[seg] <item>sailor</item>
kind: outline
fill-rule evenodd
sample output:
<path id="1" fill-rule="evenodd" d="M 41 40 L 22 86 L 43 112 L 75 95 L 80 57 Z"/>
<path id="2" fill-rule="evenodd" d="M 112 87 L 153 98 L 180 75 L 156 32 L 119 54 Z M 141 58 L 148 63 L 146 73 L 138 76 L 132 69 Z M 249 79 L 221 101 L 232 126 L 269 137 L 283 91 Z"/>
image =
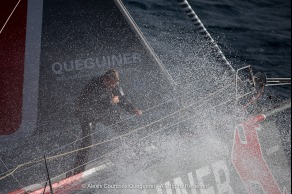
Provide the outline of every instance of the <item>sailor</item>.
<path id="1" fill-rule="evenodd" d="M 112 126 L 117 122 L 121 121 L 121 112 L 118 106 L 130 113 L 138 115 L 142 115 L 142 111 L 134 107 L 132 103 L 128 100 L 119 84 L 119 75 L 118 71 L 114 69 L 109 69 L 104 75 L 94 78 L 85 86 L 77 100 L 76 107 L 76 115 L 79 120 L 81 127 L 83 140 L 82 138 L 81 147 L 85 147 L 91 145 L 90 131 L 95 128 L 95 126 L 98 122 L 103 124 L 106 126 Z M 88 157 L 88 150 L 86 149 L 78 152 L 74 167 L 82 166 L 87 161 Z M 121 122 L 119 126 L 115 126 L 114 130 L 118 133 L 124 133 L 128 130 L 126 126 Z M 84 167 L 83 168 L 79 168 L 73 173 L 75 174 L 83 171 Z"/>
<path id="2" fill-rule="evenodd" d="M 142 114 L 142 111 L 134 107 L 130 101 L 126 97 L 122 89 L 119 85 L 119 75 L 118 71 L 114 69 L 110 69 L 103 75 L 99 77 L 94 78 L 85 86 L 77 100 L 76 114 L 81 123 L 81 127 L 83 131 L 89 131 L 98 122 L 100 122 L 107 126 L 109 126 L 119 121 L 121 112 L 117 107 L 118 106 L 124 109 L 128 112 L 133 114 L 140 115 Z"/>

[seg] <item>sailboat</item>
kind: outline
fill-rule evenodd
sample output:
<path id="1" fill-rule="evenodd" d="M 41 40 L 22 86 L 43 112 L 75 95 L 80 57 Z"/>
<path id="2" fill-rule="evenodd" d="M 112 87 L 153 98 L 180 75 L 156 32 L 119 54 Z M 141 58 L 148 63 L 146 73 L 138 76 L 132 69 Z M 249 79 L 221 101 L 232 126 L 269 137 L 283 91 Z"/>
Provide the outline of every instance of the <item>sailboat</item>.
<path id="1" fill-rule="evenodd" d="M 168 194 L 226 193 L 266 193 L 271 194 L 291 192 L 291 165 L 281 130 L 289 128 L 290 124 L 291 99 L 282 99 L 276 103 L 266 93 L 270 86 L 291 84 L 291 78 L 269 78 L 262 72 L 256 72 L 250 64 L 235 70 L 186 0 L 167 1 L 174 10 L 160 14 L 149 14 L 153 10 L 140 7 L 145 17 L 134 17 L 137 10 L 128 8 L 127 3 L 120 0 L 20 0 L 10 7 L 12 12 L 8 13 L 0 33 L 1 61 L 2 72 L 1 79 L 1 99 L 0 160 L 0 192 L 12 194 L 37 193 L 120 193 Z M 90 131 L 91 142 L 90 146 L 81 146 L 84 140 L 78 120 L 74 114 L 76 99 L 86 84 L 93 78 L 101 75 L 111 68 L 117 69 L 120 73 L 121 79 L 120 83 L 133 104 L 140 107 L 144 114 L 138 117 L 123 112 L 121 120 L 109 127 L 98 124 Z M 122 124 L 130 127 L 121 134 L 117 133 L 112 129 Z M 173 23 L 171 17 L 180 18 L 184 23 Z M 192 36 L 183 36 L 191 31 Z M 80 157 L 81 152 L 87 157 Z"/>

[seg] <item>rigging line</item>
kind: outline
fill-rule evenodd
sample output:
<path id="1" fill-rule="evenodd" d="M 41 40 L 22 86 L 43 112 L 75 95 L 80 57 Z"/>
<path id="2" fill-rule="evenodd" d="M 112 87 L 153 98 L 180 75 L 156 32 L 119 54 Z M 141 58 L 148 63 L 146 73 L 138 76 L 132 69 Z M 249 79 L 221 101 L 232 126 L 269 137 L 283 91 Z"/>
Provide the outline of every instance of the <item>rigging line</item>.
<path id="1" fill-rule="evenodd" d="M 18 6 L 21 0 L 19 0 L 17 4 L 16 5 L 7 19 L 0 31 L 0 35 L 1 34 L 5 27 L 8 22 L 16 9 Z"/>
<path id="2" fill-rule="evenodd" d="M 166 118 L 182 111 L 194 105 L 195 104 L 202 102 L 205 100 L 222 91 L 224 91 L 228 88 L 234 84 L 230 84 L 212 93 L 206 97 L 178 110 L 170 114 L 165 117 L 155 121 L 149 124 L 135 129 L 129 132 L 111 139 L 105 140 L 105 141 L 90 145 L 90 146 L 85 147 L 81 148 L 71 151 L 56 155 L 49 157 L 47 157 L 47 160 L 51 160 L 67 155 L 80 151 L 88 149 L 106 143 L 119 139 L 134 133 L 140 130 L 159 122 Z M 12 171 L 8 173 L 4 176 L 0 177 L 0 181 L 1 180 L 13 174 L 14 174 L 15 171 L 22 167 L 30 164 L 34 164 L 42 162 L 45 159 L 41 159 L 39 160 L 35 160 L 25 163 L 19 165 L 14 169 L 10 170 Z"/>
<path id="3" fill-rule="evenodd" d="M 267 80 L 291 80 L 291 78 L 267 78 Z"/>
<path id="4" fill-rule="evenodd" d="M 49 173 L 47 162 L 45 154 L 44 156 L 45 166 L 46 168 L 47 176 L 50 189 L 50 193 L 53 194 L 53 190 L 51 180 Z"/>
<path id="5" fill-rule="evenodd" d="M 181 8 L 194 24 L 197 31 L 209 42 L 212 47 L 214 53 L 219 61 L 223 62 L 225 66 L 224 67 L 229 71 L 227 72 L 231 74 L 236 72 L 221 50 L 218 45 L 209 33 L 195 12 L 190 5 L 187 0 L 177 0 L 177 1 Z"/>
<path id="6" fill-rule="evenodd" d="M 16 178 L 13 174 L 12 176 L 21 187 L 23 187 L 23 185 L 18 181 L 20 180 L 16 179 Z M 0 158 L 1 161 L 6 169 L 9 170 L 8 168 L 2 159 Z"/>
<path id="7" fill-rule="evenodd" d="M 128 11 L 122 3 L 119 2 L 121 1 L 116 1 L 115 0 L 116 4 L 121 11 L 123 15 L 130 24 L 132 28 L 133 28 L 135 33 L 139 38 L 144 47 L 148 49 L 146 50 L 151 54 L 153 58 L 157 63 L 167 80 L 168 80 L 173 87 L 177 86 L 177 84 L 167 69 L 163 63 L 159 58 L 156 53 L 150 45 L 140 29 L 137 25 L 134 20 L 131 16 Z"/>
<path id="8" fill-rule="evenodd" d="M 41 160 L 33 160 L 19 165 L 15 168 L 10 170 L 5 173 L 6 175 L 0 177 L 0 180 L 2 180 L 7 177 L 11 175 L 20 168 L 24 166 L 26 166 L 30 164 L 32 164 L 39 163 L 44 161 L 44 159 L 39 159 Z M 3 172 L 2 174 L 4 174 Z"/>
<path id="9" fill-rule="evenodd" d="M 48 181 L 46 181 L 45 184 L 43 192 L 43 194 L 45 194 L 46 189 Z"/>
<path id="10" fill-rule="evenodd" d="M 267 87 L 274 86 L 278 86 L 291 85 L 291 83 L 283 83 L 279 84 L 270 84 L 264 85 Z"/>

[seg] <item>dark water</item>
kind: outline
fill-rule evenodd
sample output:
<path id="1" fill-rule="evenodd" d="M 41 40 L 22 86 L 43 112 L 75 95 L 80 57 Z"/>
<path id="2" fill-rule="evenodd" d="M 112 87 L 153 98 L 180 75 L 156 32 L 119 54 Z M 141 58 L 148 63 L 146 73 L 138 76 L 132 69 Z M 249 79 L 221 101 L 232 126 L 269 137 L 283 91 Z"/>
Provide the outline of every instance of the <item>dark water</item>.
<path id="1" fill-rule="evenodd" d="M 291 77 L 291 0 L 243 0 L 239 1 L 229 0 L 189 0 L 189 2 L 209 32 L 216 41 L 229 61 L 230 61 L 235 69 L 248 65 L 252 65 L 256 72 L 259 71 L 266 73 L 268 77 Z M 150 0 L 125 0 L 127 7 L 130 11 L 137 19 L 139 23 L 143 24 L 143 20 L 147 20 L 147 16 L 143 12 L 144 9 L 155 15 L 162 15 L 169 16 L 171 12 L 177 11 L 172 1 Z M 276 91 L 280 95 L 290 99 L 291 89 L 290 85 L 284 87 L 274 87 L 270 89 Z M 159 23 L 159 21 L 155 21 L 146 21 L 150 27 L 152 22 Z M 173 22 L 179 22 L 179 18 L 172 18 Z M 142 30 L 146 25 L 141 25 Z M 189 33 L 188 28 L 185 34 Z M 160 33 L 159 28 L 156 33 Z M 139 10 L 132 12 L 130 10 Z M 170 33 L 176 33 L 175 30 Z"/>
<path id="2" fill-rule="evenodd" d="M 190 2 L 203 22 L 211 33 L 219 43 L 226 56 L 240 66 L 244 63 L 254 65 L 254 67 L 264 72 L 269 76 L 278 77 L 291 77 L 291 0 L 246 0 L 242 1 L 222 0 L 218 1 L 192 0 Z"/>
<path id="3" fill-rule="evenodd" d="M 243 0 L 239 1 L 229 0 L 212 1 L 200 0 L 189 0 L 191 4 L 209 31 L 218 42 L 218 43 L 229 60 L 233 63 L 235 68 L 250 64 L 258 71 L 266 73 L 268 77 L 287 77 L 291 78 L 291 0 Z M 271 87 L 269 90 L 275 92 L 279 95 L 285 98 L 290 98 L 291 92 L 291 86 Z"/>

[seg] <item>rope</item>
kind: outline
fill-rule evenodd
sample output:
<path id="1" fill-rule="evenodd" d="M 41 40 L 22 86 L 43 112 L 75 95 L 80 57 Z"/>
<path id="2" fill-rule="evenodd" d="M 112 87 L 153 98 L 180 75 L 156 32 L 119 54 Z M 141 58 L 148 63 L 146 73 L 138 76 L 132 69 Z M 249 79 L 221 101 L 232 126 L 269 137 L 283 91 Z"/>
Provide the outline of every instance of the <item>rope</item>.
<path id="1" fill-rule="evenodd" d="M 266 87 L 275 86 L 280 86 L 291 85 L 291 83 L 280 83 L 278 84 L 267 84 Z"/>
<path id="2" fill-rule="evenodd" d="M 235 73 L 235 71 L 229 62 L 226 58 L 221 50 L 217 44 L 204 26 L 203 24 L 188 2 L 187 0 L 177 0 L 181 8 L 186 14 L 188 16 L 195 26 L 196 30 L 209 42 L 216 57 L 221 63 L 223 63 L 225 69 L 231 74 Z M 230 71 L 231 69 L 231 73 Z"/>
<path id="3" fill-rule="evenodd" d="M 18 6 L 21 0 L 19 0 L 17 4 L 16 5 L 7 19 L 0 31 L 0 35 L 1 34 L 5 27 L 8 22 L 16 9 Z"/>
<path id="4" fill-rule="evenodd" d="M 7 177 L 13 174 L 14 174 L 15 171 L 24 166 L 26 166 L 30 164 L 32 164 L 39 163 L 44 161 L 44 159 L 39 159 L 41 160 L 33 160 L 19 165 L 15 168 L 10 170 L 10 173 L 8 170 L 7 173 L 5 176 L 0 177 L 0 180 L 2 180 Z"/>
<path id="5" fill-rule="evenodd" d="M 119 9 L 121 9 L 123 15 L 135 30 L 134 30 L 136 35 L 139 37 L 141 42 L 144 46 L 150 53 L 155 61 L 156 61 L 163 73 L 166 77 L 170 83 L 171 85 L 175 87 L 177 84 L 166 68 L 162 61 L 159 58 L 144 36 L 140 29 L 137 25 L 134 20 L 131 16 L 126 8 L 123 4 L 124 3 L 120 3 L 120 1 L 116 1 L 117 5 L 118 5 Z"/>

